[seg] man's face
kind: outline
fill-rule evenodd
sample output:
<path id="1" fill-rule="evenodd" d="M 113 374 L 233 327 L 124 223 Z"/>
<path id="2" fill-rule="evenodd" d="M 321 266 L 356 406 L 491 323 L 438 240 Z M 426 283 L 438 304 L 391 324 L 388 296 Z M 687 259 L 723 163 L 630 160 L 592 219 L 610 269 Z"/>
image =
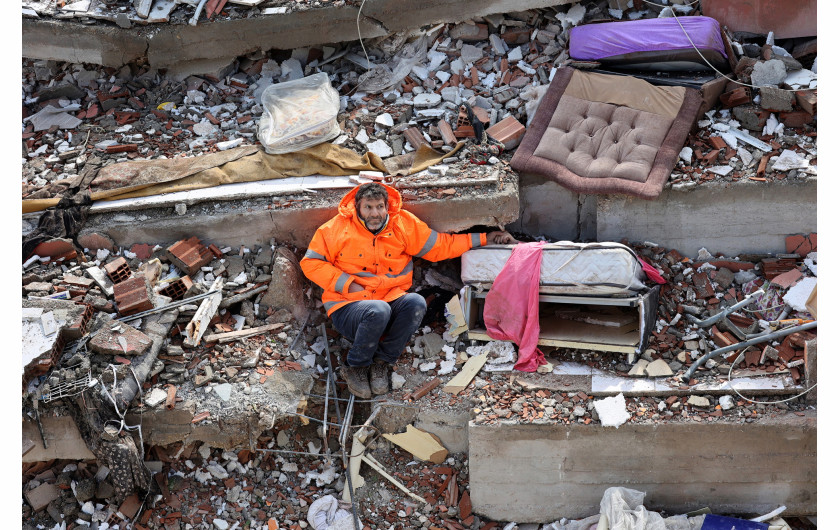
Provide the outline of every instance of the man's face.
<path id="1" fill-rule="evenodd" d="M 379 199 L 363 198 L 357 205 L 357 212 L 359 216 L 364 222 L 367 228 L 372 231 L 379 230 L 385 222 L 387 215 L 387 205 L 385 199 Z"/>

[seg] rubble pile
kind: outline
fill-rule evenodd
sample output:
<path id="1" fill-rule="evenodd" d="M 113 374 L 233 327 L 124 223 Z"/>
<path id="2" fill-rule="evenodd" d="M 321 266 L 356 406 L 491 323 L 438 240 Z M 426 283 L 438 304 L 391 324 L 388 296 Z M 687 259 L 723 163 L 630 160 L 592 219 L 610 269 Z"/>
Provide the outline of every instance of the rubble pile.
<path id="1" fill-rule="evenodd" d="M 639 254 L 653 262 L 667 283 L 663 286 L 657 323 L 646 356 L 650 363 L 661 357 L 674 374 L 683 370 L 700 356 L 713 350 L 741 342 L 743 336 L 768 330 L 776 320 L 813 318 L 805 302 L 813 293 L 816 282 L 816 233 L 805 236 L 791 236 L 787 238 L 788 253 L 775 256 L 745 256 L 741 259 L 713 256 L 702 248 L 697 259 L 686 258 L 675 251 L 652 245 L 637 247 Z M 745 352 L 745 359 L 734 368 L 762 371 L 769 374 L 788 372 L 797 385 L 802 379 L 805 343 L 815 338 L 817 333 L 807 331 L 786 336 L 779 344 L 750 346 Z M 759 289 L 765 291 L 755 301 L 709 327 L 701 328 L 691 322 L 691 317 L 703 320 L 748 297 Z M 727 375 L 737 351 L 708 361 L 698 369 L 698 375 L 706 373 Z"/>
<path id="2" fill-rule="evenodd" d="M 250 18 L 262 15 L 280 15 L 296 11 L 329 7 L 341 7 L 348 3 L 344 0 L 212 0 L 201 4 L 195 0 L 161 1 L 150 0 L 120 3 L 114 2 L 92 2 L 84 0 L 66 3 L 23 0 L 23 16 L 30 18 L 74 19 L 83 24 L 94 24 L 98 21 L 114 24 L 121 28 L 127 29 L 137 25 L 159 24 L 163 23 L 195 25 L 199 20 L 203 22 Z"/>
<path id="3" fill-rule="evenodd" d="M 571 63 L 567 53 L 569 28 L 610 15 L 591 5 L 587 11 L 581 4 L 477 18 L 457 24 L 440 25 L 371 40 L 363 50 L 357 43 L 254 54 L 240 58 L 219 71 L 176 81 L 137 63 L 119 69 L 44 61 L 23 60 L 23 198 L 34 199 L 59 195 L 94 157 L 104 162 L 190 156 L 259 142 L 255 136 L 263 110 L 260 97 L 267 86 L 325 71 L 342 97 L 338 121 L 343 132 L 331 142 L 363 153 L 370 151 L 385 159 L 417 150 L 423 143 L 447 151 L 460 140 L 477 141 L 462 104 L 469 105 L 492 136 L 507 146 L 504 152 L 489 158 L 490 165 L 510 157 L 557 68 Z M 735 73 L 741 82 L 760 84 L 760 90 L 729 83 L 720 99 L 721 108 L 707 113 L 681 153 L 681 161 L 671 176 L 671 185 L 688 188 L 709 180 L 770 180 L 816 176 L 816 75 L 779 46 L 761 47 L 761 57 L 755 58 L 755 46 L 745 42 L 741 47 L 744 54 Z M 435 175 L 451 177 L 475 166 L 469 150 L 461 150 L 431 172 Z M 812 60 L 814 50 L 796 52 L 801 60 Z M 658 16 L 654 10 L 630 12 L 646 17 Z M 764 69 L 778 74 L 770 80 Z"/>

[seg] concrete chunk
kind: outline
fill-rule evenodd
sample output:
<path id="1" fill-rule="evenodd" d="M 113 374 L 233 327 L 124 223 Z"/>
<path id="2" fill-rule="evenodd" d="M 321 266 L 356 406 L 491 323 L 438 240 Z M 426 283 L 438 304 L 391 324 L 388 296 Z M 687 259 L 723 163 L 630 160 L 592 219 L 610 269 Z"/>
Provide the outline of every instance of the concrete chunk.
<path id="1" fill-rule="evenodd" d="M 663 359 L 658 359 L 650 363 L 649 363 L 645 369 L 646 374 L 651 377 L 659 377 L 672 376 L 673 372 L 666 361 Z"/>

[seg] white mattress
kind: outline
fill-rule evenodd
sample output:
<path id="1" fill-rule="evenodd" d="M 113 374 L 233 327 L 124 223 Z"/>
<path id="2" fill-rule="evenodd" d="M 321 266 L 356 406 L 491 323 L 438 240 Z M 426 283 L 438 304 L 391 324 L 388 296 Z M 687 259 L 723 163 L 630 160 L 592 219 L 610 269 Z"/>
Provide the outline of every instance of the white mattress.
<path id="1" fill-rule="evenodd" d="M 578 243 L 563 241 L 546 244 L 543 248 L 540 275 L 540 292 L 545 293 L 576 295 L 622 295 L 633 296 L 646 289 L 643 282 L 646 276 L 633 250 L 626 246 L 618 243 Z M 488 290 L 503 268 L 515 245 L 491 245 L 468 251 L 461 256 L 461 278 L 463 283 Z"/>

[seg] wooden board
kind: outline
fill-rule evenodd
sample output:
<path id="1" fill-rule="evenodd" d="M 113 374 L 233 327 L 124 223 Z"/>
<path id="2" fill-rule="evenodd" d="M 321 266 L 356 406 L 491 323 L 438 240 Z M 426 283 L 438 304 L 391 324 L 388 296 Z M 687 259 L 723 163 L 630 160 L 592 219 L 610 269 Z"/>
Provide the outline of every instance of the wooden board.
<path id="1" fill-rule="evenodd" d="M 450 380 L 448 384 L 442 390 L 453 394 L 457 394 L 468 386 L 478 372 L 486 362 L 488 355 L 487 351 L 482 354 L 474 356 L 467 361 L 460 372 Z"/>
<path id="2" fill-rule="evenodd" d="M 438 439 L 430 433 L 420 430 L 409 424 L 406 428 L 406 432 L 397 434 L 383 434 L 383 437 L 411 453 L 420 460 L 430 461 L 436 464 L 442 464 L 448 455 L 448 451 L 443 447 Z"/>
<path id="3" fill-rule="evenodd" d="M 541 335 L 537 345 L 545 346 L 602 351 L 624 353 L 635 353 L 636 349 L 636 345 L 630 346 L 623 345 L 605 344 L 598 342 L 583 342 L 558 338 L 547 338 Z M 486 334 L 486 330 L 482 329 L 474 329 L 467 332 L 467 338 L 472 340 L 491 341 L 495 340 Z"/>

